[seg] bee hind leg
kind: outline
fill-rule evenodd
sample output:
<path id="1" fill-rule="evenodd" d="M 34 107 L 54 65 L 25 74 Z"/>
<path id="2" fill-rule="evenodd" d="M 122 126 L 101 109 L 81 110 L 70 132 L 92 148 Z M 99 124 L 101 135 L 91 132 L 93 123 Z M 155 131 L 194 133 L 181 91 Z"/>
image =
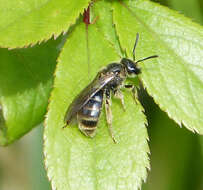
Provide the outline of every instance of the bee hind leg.
<path id="1" fill-rule="evenodd" d="M 124 87 L 131 90 L 133 97 L 134 100 L 137 105 L 139 102 L 138 100 L 137 87 L 133 86 L 135 85 L 130 84 L 126 84 L 125 86 L 124 84 Z"/>
<path id="2" fill-rule="evenodd" d="M 74 124 L 78 123 L 77 122 L 76 118 L 72 118 L 69 120 L 65 120 L 64 123 L 65 123 L 63 127 L 61 128 L 64 129 L 69 126 L 70 127 Z"/>
<path id="3" fill-rule="evenodd" d="M 61 128 L 64 129 L 68 126 L 70 122 L 66 122 L 64 126 Z"/>
<path id="4" fill-rule="evenodd" d="M 109 129 L 110 134 L 115 144 L 116 142 L 117 144 L 117 142 L 114 135 L 112 127 L 112 112 L 110 106 L 111 106 L 110 93 L 107 89 L 105 101 L 105 106 L 106 118 Z"/>

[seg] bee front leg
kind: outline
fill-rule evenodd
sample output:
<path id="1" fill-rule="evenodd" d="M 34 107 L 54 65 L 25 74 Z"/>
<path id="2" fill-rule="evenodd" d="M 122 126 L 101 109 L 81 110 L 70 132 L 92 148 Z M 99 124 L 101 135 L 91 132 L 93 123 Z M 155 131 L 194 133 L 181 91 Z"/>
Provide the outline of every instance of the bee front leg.
<path id="1" fill-rule="evenodd" d="M 124 102 L 124 97 L 121 91 L 120 90 L 119 88 L 118 90 L 114 91 L 114 94 L 116 98 L 120 99 L 122 106 L 124 111 L 126 111 L 126 108 Z"/>
<path id="2" fill-rule="evenodd" d="M 106 90 L 105 95 L 105 109 L 107 122 L 109 129 L 109 131 L 114 142 L 115 143 L 117 143 L 116 139 L 115 139 L 112 127 L 112 112 L 110 106 L 111 106 L 110 91 L 111 90 Z"/>
<path id="3" fill-rule="evenodd" d="M 137 89 L 134 85 L 130 84 L 126 84 L 125 86 L 124 84 L 124 87 L 131 90 L 133 97 L 134 100 L 137 105 L 139 103 L 138 98 Z"/>

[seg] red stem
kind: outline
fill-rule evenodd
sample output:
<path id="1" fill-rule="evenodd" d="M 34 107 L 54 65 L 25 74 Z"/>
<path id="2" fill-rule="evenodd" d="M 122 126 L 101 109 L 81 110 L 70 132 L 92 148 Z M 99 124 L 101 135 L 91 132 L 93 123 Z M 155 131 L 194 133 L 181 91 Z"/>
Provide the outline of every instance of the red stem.
<path id="1" fill-rule="evenodd" d="M 83 22 L 87 25 L 91 24 L 90 23 L 90 8 L 88 5 L 88 8 L 84 11 L 83 18 Z"/>

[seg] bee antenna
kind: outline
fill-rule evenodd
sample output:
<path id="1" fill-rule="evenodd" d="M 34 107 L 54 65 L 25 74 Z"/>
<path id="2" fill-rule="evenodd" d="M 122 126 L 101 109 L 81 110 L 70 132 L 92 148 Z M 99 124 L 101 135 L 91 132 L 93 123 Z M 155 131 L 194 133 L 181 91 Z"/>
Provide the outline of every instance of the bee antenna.
<path id="1" fill-rule="evenodd" d="M 157 58 L 158 56 L 159 55 L 154 55 L 152 56 L 151 56 L 141 59 L 137 61 L 136 61 L 135 65 L 136 64 L 139 62 L 140 62 L 153 58 Z"/>
<path id="2" fill-rule="evenodd" d="M 135 61 L 135 49 L 137 45 L 139 38 L 139 33 L 137 33 L 136 36 L 136 38 L 133 50 L 133 61 Z"/>

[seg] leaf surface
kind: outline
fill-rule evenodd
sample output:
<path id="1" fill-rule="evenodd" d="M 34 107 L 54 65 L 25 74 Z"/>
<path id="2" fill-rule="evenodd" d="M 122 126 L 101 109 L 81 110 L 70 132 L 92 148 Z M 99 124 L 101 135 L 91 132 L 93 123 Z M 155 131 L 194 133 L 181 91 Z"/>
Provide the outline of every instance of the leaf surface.
<path id="1" fill-rule="evenodd" d="M 121 50 L 119 42 L 113 22 L 112 5 L 112 3 L 107 1 L 101 0 L 94 4 L 93 5 L 91 8 L 92 12 L 91 12 L 94 17 L 93 19 L 97 20 L 96 21 L 95 23 L 98 29 L 104 36 L 109 42 L 112 47 L 116 50 L 118 54 L 122 57 L 124 56 L 122 50 Z"/>
<path id="2" fill-rule="evenodd" d="M 112 102 L 113 120 L 113 129 L 118 143 L 114 144 L 109 133 L 105 118 L 104 110 L 102 110 L 101 117 L 99 122 L 96 136 L 93 138 L 89 138 L 83 135 L 79 130 L 76 125 L 61 129 L 64 125 L 64 118 L 66 110 L 75 97 L 95 76 L 100 69 L 111 62 L 119 61 L 119 57 L 108 43 L 98 31 L 94 25 L 89 26 L 88 31 L 88 46 L 87 43 L 87 37 L 85 29 L 85 24 L 81 23 L 73 31 L 70 35 L 59 58 L 59 63 L 56 72 L 56 76 L 54 84 L 54 89 L 52 93 L 46 121 L 44 136 L 44 143 L 45 163 L 48 172 L 48 176 L 51 181 L 53 189 L 61 190 L 78 189 L 86 189 L 90 190 L 103 189 L 107 190 L 134 189 L 138 189 L 148 173 L 145 169 L 149 167 L 147 137 L 147 131 L 145 125 L 146 120 L 142 110 L 141 105 L 136 105 L 133 101 L 132 95 L 128 92 L 124 92 L 126 107 L 126 112 L 123 111 L 119 101 L 114 98 Z M 88 79 L 88 54 L 90 63 L 90 74 Z"/>
<path id="3" fill-rule="evenodd" d="M 132 57 L 132 51 L 136 37 L 136 33 L 140 33 L 140 39 L 136 51 L 136 57 L 137 59 L 156 54 L 160 56 L 155 60 L 149 60 L 139 64 L 142 69 L 141 79 L 148 92 L 154 99 L 159 106 L 173 119 L 180 125 L 182 124 L 190 130 L 203 134 L 203 60 L 203 31 L 202 27 L 192 22 L 186 18 L 169 9 L 146 0 L 131 1 L 126 0 L 114 3 L 113 15 L 114 21 L 121 45 L 126 51 L 129 57 Z"/>
<path id="4" fill-rule="evenodd" d="M 56 40 L 56 41 L 52 39 L 45 44 L 38 45 L 32 48 L 11 50 L 4 49 L 0 49 L 0 55 L 1 59 L 0 66 L 0 145 L 6 145 L 12 142 L 30 130 L 39 123 L 43 121 L 46 110 L 49 95 L 53 80 L 53 74 L 56 64 L 56 59 L 59 53 L 59 46 L 61 43 L 61 38 Z"/>
<path id="5" fill-rule="evenodd" d="M 53 35 L 56 37 L 63 32 L 66 32 L 70 26 L 74 24 L 80 13 L 82 13 L 87 6 L 90 0 L 79 0 L 75 1 L 65 0 L 55 1 L 51 0 L 34 0 L 26 1 L 14 0 L 10 1 L 4 0 L 0 0 L 0 46 L 13 48 L 26 46 L 49 39 Z"/>

